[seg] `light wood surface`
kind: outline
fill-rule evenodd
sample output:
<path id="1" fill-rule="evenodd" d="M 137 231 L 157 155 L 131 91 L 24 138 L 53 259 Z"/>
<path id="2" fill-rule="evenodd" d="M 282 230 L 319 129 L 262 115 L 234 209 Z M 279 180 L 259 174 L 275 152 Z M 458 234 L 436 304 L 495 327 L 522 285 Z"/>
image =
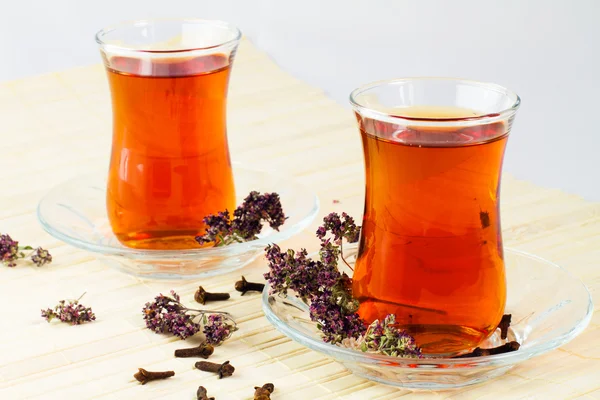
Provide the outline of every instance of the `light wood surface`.
<path id="1" fill-rule="evenodd" d="M 25 244 L 48 247 L 55 259 L 52 265 L 40 268 L 24 264 L 12 269 L 0 265 L 0 398 L 80 399 L 91 398 L 130 399 L 194 399 L 198 385 L 204 385 L 216 399 L 251 399 L 256 385 L 272 382 L 277 386 L 272 399 L 489 399 L 508 398 L 547 399 L 600 399 L 600 314 L 596 311 L 588 330 L 563 348 L 523 363 L 502 377 L 483 385 L 450 392 L 412 392 L 356 378 L 333 360 L 302 347 L 274 330 L 263 316 L 259 295 L 240 296 L 232 287 L 241 274 L 257 280 L 267 268 L 262 258 L 240 271 L 205 280 L 180 283 L 142 281 L 106 267 L 91 254 L 62 243 L 41 231 L 35 216 L 36 203 L 52 186 L 83 173 L 107 168 L 111 133 L 110 99 L 103 66 L 96 65 L 0 84 L 0 166 L 2 191 L 0 197 L 0 230 Z M 333 211 L 344 211 L 361 216 L 364 180 L 360 140 L 352 112 L 330 100 L 323 92 L 291 77 L 247 41 L 242 42 L 230 86 L 229 113 L 229 137 L 233 160 L 295 176 L 315 190 L 321 198 L 321 214 L 311 227 L 283 246 L 317 248 L 314 231 L 323 214 Z M 587 202 L 578 197 L 517 180 L 505 175 L 502 190 L 502 215 L 506 245 L 538 254 L 567 268 L 589 285 L 597 307 L 600 300 L 600 204 Z M 193 369 L 194 360 L 173 358 L 173 350 L 189 344 L 169 337 L 155 334 L 144 328 L 140 309 L 158 293 L 174 289 L 190 304 L 198 283 L 211 291 L 231 291 L 232 300 L 210 306 L 231 312 L 241 327 L 227 343 L 215 351 L 212 361 L 230 360 L 237 369 L 233 377 L 221 380 L 212 375 Z M 87 291 L 82 303 L 94 308 L 98 321 L 75 327 L 57 323 L 48 325 L 39 315 L 40 309 L 54 305 L 60 299 L 77 297 Z M 176 377 L 141 386 L 132 378 L 138 367 L 154 370 L 174 369 Z M 513 135 L 528 134 L 519 130 L 518 116 Z"/>

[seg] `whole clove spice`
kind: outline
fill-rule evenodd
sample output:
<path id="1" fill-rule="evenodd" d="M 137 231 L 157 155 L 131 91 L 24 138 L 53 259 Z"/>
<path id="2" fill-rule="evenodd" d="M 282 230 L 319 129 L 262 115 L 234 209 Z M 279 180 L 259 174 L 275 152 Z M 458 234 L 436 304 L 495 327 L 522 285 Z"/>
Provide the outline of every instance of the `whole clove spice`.
<path id="1" fill-rule="evenodd" d="M 143 386 L 148 382 L 155 380 L 161 379 L 165 379 L 171 377 L 175 375 L 174 371 L 154 372 L 148 371 L 142 368 L 138 368 L 138 372 L 134 374 L 134 378 L 139 381 Z"/>
<path id="2" fill-rule="evenodd" d="M 204 305 L 208 301 L 219 301 L 228 300 L 230 297 L 229 293 L 214 293 L 206 292 L 202 286 L 199 287 L 195 294 L 194 299 L 199 303 Z"/>
<path id="3" fill-rule="evenodd" d="M 465 354 L 455 357 L 456 358 L 465 358 L 485 356 L 492 355 L 496 355 L 510 352 L 518 350 L 520 348 L 520 344 L 516 341 L 512 341 L 504 344 L 500 346 L 488 349 L 476 348 L 473 352 Z"/>
<path id="4" fill-rule="evenodd" d="M 205 387 L 201 386 L 200 385 L 197 391 L 197 400 L 215 400 L 215 398 L 213 397 L 208 397 L 207 390 Z"/>
<path id="5" fill-rule="evenodd" d="M 267 383 L 260 387 L 255 387 L 254 400 L 271 400 L 270 396 L 271 394 L 274 390 L 274 385 L 271 383 Z"/>
<path id="6" fill-rule="evenodd" d="M 195 367 L 201 371 L 217 373 L 219 375 L 219 379 L 223 379 L 221 378 L 231 376 L 235 370 L 235 368 L 227 361 L 221 364 L 204 361 L 199 361 L 195 363 Z"/>
<path id="7" fill-rule="evenodd" d="M 202 342 L 199 346 L 188 348 L 179 349 L 175 350 L 174 355 L 176 357 L 184 358 L 195 357 L 200 357 L 206 359 L 210 357 L 214 353 L 214 348 L 210 343 Z"/>
<path id="8" fill-rule="evenodd" d="M 512 315 L 510 314 L 507 314 L 503 315 L 498 327 L 501 331 L 501 339 L 506 339 L 508 334 L 508 330 L 510 326 L 511 322 Z"/>
<path id="9" fill-rule="evenodd" d="M 243 295 L 250 291 L 253 291 L 262 292 L 265 286 L 266 285 L 262 283 L 250 282 L 247 281 L 243 275 L 241 279 L 235 283 L 235 290 L 239 292 Z"/>

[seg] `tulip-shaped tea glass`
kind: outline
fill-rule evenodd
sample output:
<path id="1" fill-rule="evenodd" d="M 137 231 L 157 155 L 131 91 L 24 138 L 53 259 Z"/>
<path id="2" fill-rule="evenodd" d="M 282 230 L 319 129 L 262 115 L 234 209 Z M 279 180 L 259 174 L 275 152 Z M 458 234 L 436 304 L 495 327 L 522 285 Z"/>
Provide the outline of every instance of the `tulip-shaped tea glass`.
<path id="1" fill-rule="evenodd" d="M 353 293 L 361 302 L 359 313 L 367 322 L 394 313 L 400 326 L 412 334 L 426 354 L 451 355 L 472 349 L 494 332 L 504 312 L 506 297 L 506 283 L 499 209 L 500 179 L 504 152 L 512 123 L 520 102 L 517 95 L 497 85 L 463 80 L 436 78 L 416 78 L 379 82 L 356 89 L 351 95 L 351 103 L 355 111 L 362 139 L 366 173 L 366 193 L 362 231 L 353 279 Z"/>
<path id="2" fill-rule="evenodd" d="M 188 19 L 176 20 L 151 20 L 126 23 L 102 30 L 96 36 L 106 68 L 112 97 L 113 117 L 113 138 L 107 190 L 107 210 L 110 223 L 115 236 L 126 246 L 141 249 L 181 249 L 199 247 L 193 237 L 203 233 L 205 216 L 226 209 L 233 210 L 235 206 L 235 193 L 226 132 L 226 106 L 228 84 L 231 67 L 241 34 L 239 30 L 225 22 Z"/>

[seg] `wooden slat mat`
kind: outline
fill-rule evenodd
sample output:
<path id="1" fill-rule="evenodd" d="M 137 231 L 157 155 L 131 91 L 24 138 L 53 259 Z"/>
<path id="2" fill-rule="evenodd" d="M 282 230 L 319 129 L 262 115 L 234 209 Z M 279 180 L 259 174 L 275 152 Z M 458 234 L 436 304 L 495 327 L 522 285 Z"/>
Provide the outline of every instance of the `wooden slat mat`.
<path id="1" fill-rule="evenodd" d="M 452 392 L 412 392 L 367 381 L 354 376 L 333 360 L 296 344 L 274 330 L 263 316 L 259 295 L 240 296 L 231 288 L 242 272 L 250 279 L 259 279 L 267 267 L 262 259 L 238 272 L 203 280 L 181 283 L 142 281 L 104 266 L 90 254 L 67 245 L 45 234 L 36 222 L 35 209 L 40 198 L 55 185 L 83 173 L 107 168 L 111 131 L 110 99 L 103 66 L 96 65 L 0 84 L 0 164 L 2 193 L 0 197 L 0 232 L 7 232 L 22 242 L 48 247 L 56 260 L 49 267 L 20 266 L 12 269 L 0 266 L 0 399 L 35 398 L 192 399 L 199 384 L 203 384 L 216 399 L 252 399 L 253 387 L 271 380 L 277 387 L 272 399 L 423 399 L 526 398 L 533 399 L 600 398 L 600 318 L 597 311 L 589 328 L 578 339 L 558 350 L 526 362 L 488 384 Z M 295 176 L 318 193 L 322 205 L 319 219 L 307 230 L 284 245 L 292 247 L 318 248 L 313 232 L 323 214 L 333 211 L 346 211 L 357 216 L 361 214 L 364 182 L 360 138 L 351 112 L 327 98 L 323 92 L 291 77 L 247 41 L 243 41 L 234 67 L 229 99 L 229 136 L 233 160 Z M 551 189 L 543 188 L 504 176 L 502 213 L 506 245 L 538 254 L 567 268 L 589 285 L 597 306 L 600 300 L 600 205 Z M 238 368 L 234 377 L 221 380 L 192 368 L 192 360 L 173 358 L 172 352 L 185 343 L 145 330 L 141 315 L 141 306 L 159 292 L 175 289 L 186 302 L 191 302 L 198 283 L 211 291 L 232 291 L 232 300 L 211 306 L 230 311 L 239 322 L 240 330 L 212 356 L 214 360 L 230 360 Z M 87 291 L 84 304 L 93 306 L 99 320 L 77 327 L 60 324 L 49 325 L 39 317 L 39 310 L 63 298 L 75 298 Z M 175 378 L 142 386 L 131 378 L 139 366 L 152 370 L 174 369 Z M 519 131 L 518 120 L 513 134 L 527 134 Z"/>

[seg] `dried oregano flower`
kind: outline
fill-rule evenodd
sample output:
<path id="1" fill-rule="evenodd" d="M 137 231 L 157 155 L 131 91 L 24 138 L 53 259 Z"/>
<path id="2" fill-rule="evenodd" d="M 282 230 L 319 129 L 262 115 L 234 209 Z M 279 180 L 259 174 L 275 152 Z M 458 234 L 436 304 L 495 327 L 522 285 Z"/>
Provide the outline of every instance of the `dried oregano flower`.
<path id="1" fill-rule="evenodd" d="M 264 222 L 268 223 L 270 227 L 276 230 L 284 223 L 286 218 L 283 211 L 278 193 L 269 193 L 261 194 L 256 191 L 252 191 L 236 209 L 233 214 L 233 219 L 227 210 L 205 217 L 203 221 L 207 225 L 206 232 L 203 236 L 198 236 L 195 238 L 200 244 L 213 243 L 217 246 L 221 246 L 256 239 L 261 230 Z"/>
<path id="2" fill-rule="evenodd" d="M 9 267 L 13 267 L 16 266 L 16 260 L 22 256 L 19 250 L 18 241 L 14 241 L 8 234 L 2 234 L 0 237 L 0 259 L 3 263 Z"/>
<path id="3" fill-rule="evenodd" d="M 38 266 L 48 264 L 52 261 L 52 257 L 48 251 L 39 247 L 35 250 L 30 246 L 19 246 L 17 241 L 13 240 L 8 234 L 0 234 L 0 261 L 9 267 L 16 267 L 16 260 L 29 256 L 32 262 Z M 23 252 L 28 250 L 33 250 L 28 256 Z"/>
<path id="4" fill-rule="evenodd" d="M 40 247 L 36 248 L 30 257 L 33 263 L 37 265 L 39 267 L 52 262 L 52 257 L 48 251 Z"/>
<path id="5" fill-rule="evenodd" d="M 286 295 L 290 290 L 308 304 L 311 319 L 316 322 L 325 342 L 336 344 L 341 343 L 348 346 L 389 355 L 409 357 L 420 356 L 420 350 L 416 345 L 413 338 L 405 332 L 394 327 L 395 317 L 389 315 L 381 325 L 377 320 L 369 328 L 357 313 L 359 302 L 352 296 L 351 278 L 338 270 L 338 262 L 340 258 L 345 261 L 342 256 L 342 241 L 356 242 L 360 235 L 360 228 L 348 214 L 331 213 L 324 218 L 323 225 L 318 228 L 316 235 L 322 241 L 318 260 L 309 259 L 306 249 L 302 249 L 298 252 L 288 250 L 284 252 L 275 244 L 270 245 L 265 249 L 270 271 L 263 275 L 270 284 L 272 294 Z"/>
<path id="6" fill-rule="evenodd" d="M 298 252 L 291 250 L 284 252 L 275 244 L 266 247 L 266 257 L 269 263 L 269 272 L 264 275 L 271 285 L 271 293 L 287 294 L 288 290 L 293 290 L 304 301 L 310 304 L 310 315 L 321 331 L 326 342 L 337 343 L 348 337 L 358 338 L 365 330 L 364 324 L 356 312 L 358 308 L 358 303 L 351 295 L 348 276 L 339 272 L 338 267 L 338 260 L 341 254 L 342 239 L 349 238 L 355 240 L 358 235 L 359 231 L 352 218 L 344 213 L 341 218 L 336 212 L 324 217 L 324 225 L 317 230 L 317 236 L 321 241 L 320 260 L 316 261 L 308 257 L 306 249 L 302 249 Z M 332 238 L 327 238 L 327 233 L 331 233 Z"/>
<path id="7" fill-rule="evenodd" d="M 214 345 L 218 345 L 228 339 L 237 328 L 234 324 L 228 323 L 233 320 L 229 320 L 220 314 L 213 314 L 203 318 L 203 332 L 206 338 L 207 343 Z"/>
<path id="8" fill-rule="evenodd" d="M 204 324 L 204 333 L 206 334 L 208 342 L 214 345 L 218 345 L 228 338 L 237 328 L 235 323 L 228 313 L 217 311 L 201 310 L 188 308 L 180 302 L 180 296 L 172 290 L 170 290 L 171 297 L 160 294 L 156 296 L 154 301 L 146 303 L 142 311 L 147 328 L 157 333 L 170 333 L 178 337 L 182 340 L 199 332 Z M 202 324 L 194 320 L 199 317 Z"/>
<path id="9" fill-rule="evenodd" d="M 421 357 L 421 349 L 417 346 L 413 337 L 395 327 L 395 315 L 391 314 L 386 316 L 383 322 L 376 320 L 368 327 L 364 335 L 360 344 L 360 349 L 364 352 L 375 352 L 391 356 L 404 357 Z"/>
<path id="10" fill-rule="evenodd" d="M 63 300 L 59 301 L 58 305 L 54 307 L 54 309 L 49 308 L 45 310 L 41 310 L 41 316 L 46 319 L 47 322 L 51 322 L 55 318 L 62 322 L 71 324 L 72 325 L 79 325 L 85 322 L 90 322 L 95 320 L 96 318 L 91 308 L 79 304 L 79 301 L 83 295 L 78 300 Z"/>

